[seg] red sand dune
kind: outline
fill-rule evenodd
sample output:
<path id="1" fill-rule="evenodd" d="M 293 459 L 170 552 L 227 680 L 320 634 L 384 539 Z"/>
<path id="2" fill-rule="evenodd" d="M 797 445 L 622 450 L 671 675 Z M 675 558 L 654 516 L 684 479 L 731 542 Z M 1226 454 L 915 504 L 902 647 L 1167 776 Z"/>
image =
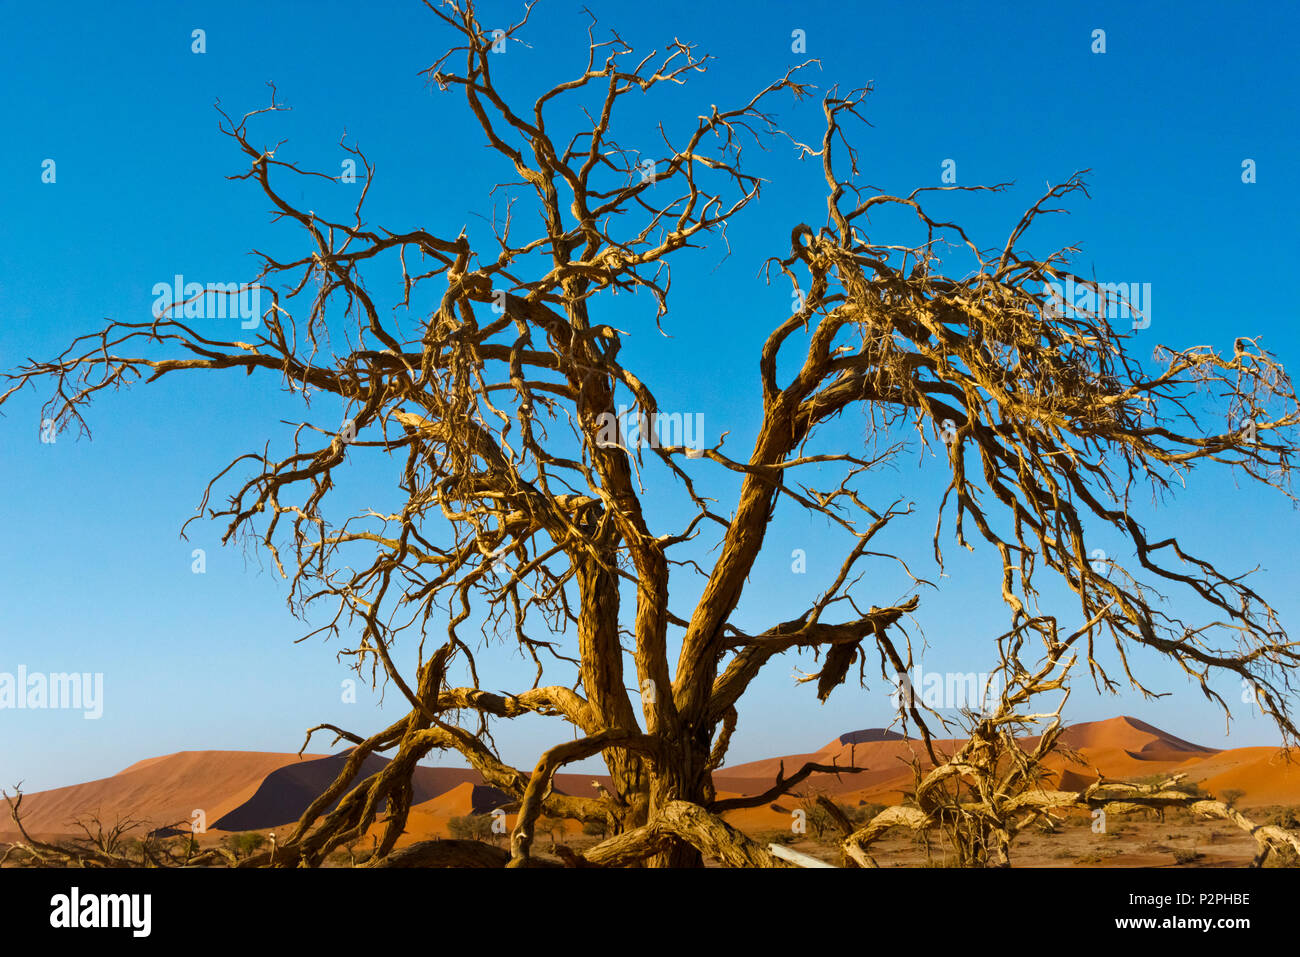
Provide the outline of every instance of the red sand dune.
<path id="1" fill-rule="evenodd" d="M 1069 726 L 1061 736 L 1061 744 L 1078 749 L 1121 749 L 1154 754 L 1184 754 L 1193 756 L 1215 753 L 1215 749 L 1199 746 L 1175 737 L 1149 724 L 1130 717 L 1120 717 L 1103 721 L 1083 723 Z"/>
<path id="2" fill-rule="evenodd" d="M 452 817 L 473 814 L 473 793 L 475 786 L 471 781 L 464 781 L 432 800 L 413 805 L 408 815 L 406 830 L 399 844 L 449 835 L 448 822 Z"/>
<path id="3" fill-rule="evenodd" d="M 24 823 L 31 834 L 75 833 L 75 820 L 95 813 L 108 826 L 126 817 L 148 821 L 149 826 L 157 828 L 190 821 L 193 810 L 203 809 L 208 826 L 251 799 L 268 775 L 278 769 L 300 761 L 297 755 L 254 752 L 210 751 L 188 751 L 141 761 L 108 778 L 23 796 Z M 14 831 L 6 812 L 0 833 Z M 320 755 L 304 755 L 303 761 L 320 759 Z"/>
<path id="4" fill-rule="evenodd" d="M 1244 806 L 1267 804 L 1300 804 L 1300 762 L 1286 763 L 1280 758 L 1278 749 L 1261 747 L 1237 749 L 1220 753 L 1217 757 L 1228 759 L 1221 764 L 1206 761 L 1192 776 L 1208 791 L 1220 795 L 1230 789 L 1242 790 L 1245 796 L 1239 801 Z M 1200 773 L 1211 772 L 1208 777 L 1200 777 Z"/>
<path id="5" fill-rule="evenodd" d="M 78 834 L 76 820 L 96 816 L 107 826 L 126 818 L 142 821 L 149 829 L 189 826 L 194 810 L 202 810 L 209 832 L 265 831 L 294 823 L 313 800 L 333 782 L 346 761 L 347 751 L 332 756 L 220 751 L 188 751 L 143 760 L 108 778 L 23 796 L 23 823 L 33 837 Z M 505 802 L 504 794 L 485 784 L 473 769 L 417 766 L 413 779 L 412 823 L 407 832 L 446 836 L 446 820 L 457 815 L 488 812 Z M 593 779 L 607 786 L 610 780 L 581 774 L 559 774 L 555 786 L 569 795 L 596 796 Z M 383 768 L 389 759 L 373 755 L 363 762 L 358 780 Z M 16 830 L 6 814 L 0 825 L 0 840 L 16 838 Z"/>
<path id="6" fill-rule="evenodd" d="M 1300 804 L 1300 764 L 1285 764 L 1278 748 L 1246 748 L 1221 751 L 1191 743 L 1134 718 L 1120 717 L 1070 726 L 1062 736 L 1062 745 L 1077 753 L 1078 761 L 1057 752 L 1045 764 L 1057 774 L 1049 786 L 1072 790 L 1081 789 L 1099 778 L 1123 780 L 1182 772 L 1213 794 L 1232 788 L 1245 792 L 1239 805 Z M 914 754 L 925 770 L 931 766 L 920 740 L 905 741 L 879 728 L 842 735 L 815 752 L 721 768 L 715 775 L 718 788 L 742 794 L 758 794 L 770 787 L 782 762 L 787 777 L 809 762 L 868 768 L 864 773 L 839 775 L 813 774 L 802 787 L 826 793 L 842 803 L 898 803 L 915 785 L 909 762 Z M 788 810 L 778 813 L 767 808 L 733 812 L 727 818 L 742 827 L 753 817 L 764 826 L 790 823 L 789 813 L 798 803 L 787 797 L 780 803 Z M 936 743 L 940 752 L 950 752 L 961 742 L 947 739 Z M 1026 739 L 1026 748 L 1037 739 Z"/>
<path id="7" fill-rule="evenodd" d="M 96 813 L 108 824 L 124 816 L 145 820 L 153 827 L 188 823 L 195 808 L 204 810 L 208 828 L 216 832 L 272 829 L 291 824 L 336 775 L 347 753 L 331 756 L 219 751 L 190 751 L 143 760 L 109 778 L 25 796 L 23 808 L 29 833 L 40 836 L 75 832 L 74 819 Z M 1257 747 L 1221 751 L 1192 744 L 1136 719 L 1123 717 L 1071 726 L 1061 740 L 1078 758 L 1057 754 L 1047 761 L 1056 778 L 1049 786 L 1077 790 L 1096 780 L 1099 772 L 1107 779 L 1121 780 L 1182 771 L 1213 794 L 1232 789 L 1244 792 L 1238 803 L 1244 807 L 1272 804 L 1300 804 L 1300 764 L 1285 764 L 1277 748 Z M 720 768 L 714 775 L 719 797 L 759 795 L 771 787 L 782 764 L 788 777 L 808 762 L 867 768 L 862 774 L 814 774 L 797 789 L 828 793 L 842 803 L 896 803 L 914 786 L 909 758 L 924 755 L 922 745 L 878 728 L 843 734 L 816 751 Z M 504 803 L 504 795 L 489 786 L 472 769 L 419 766 L 414 777 L 414 801 L 403 842 L 447 835 L 450 817 L 490 811 Z M 727 812 L 727 819 L 739 827 L 756 830 L 787 828 L 799 798 L 788 795 L 755 808 Z M 608 777 L 569 773 L 557 775 L 556 788 L 567 794 L 595 796 L 594 779 L 608 786 Z M 363 765 L 364 775 L 383 768 L 388 759 L 372 755 Z M 0 839 L 14 838 L 12 823 L 0 822 Z M 939 749 L 950 752 L 956 742 L 942 741 Z"/>

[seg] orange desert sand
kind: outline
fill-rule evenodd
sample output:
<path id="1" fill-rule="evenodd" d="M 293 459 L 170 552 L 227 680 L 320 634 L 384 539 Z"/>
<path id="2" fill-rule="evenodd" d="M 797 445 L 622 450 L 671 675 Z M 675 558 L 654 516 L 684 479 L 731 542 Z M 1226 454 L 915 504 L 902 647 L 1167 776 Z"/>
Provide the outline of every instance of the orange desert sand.
<path id="1" fill-rule="evenodd" d="M 24 823 L 32 836 L 50 838 L 76 833 L 75 819 L 94 814 L 107 825 L 123 817 L 138 819 L 157 829 L 175 825 L 188 831 L 193 811 L 201 809 L 214 837 L 228 832 L 281 829 L 294 823 L 303 809 L 334 779 L 347 753 L 330 756 L 224 751 L 189 751 L 141 761 L 108 778 L 25 796 Z M 1300 803 L 1300 763 L 1288 764 L 1278 748 L 1260 747 L 1218 750 L 1186 742 L 1134 718 L 1122 717 L 1069 727 L 1061 742 L 1078 753 L 1078 762 L 1056 754 L 1046 764 L 1057 776 L 1054 786 L 1075 789 L 1097 779 L 1126 780 L 1179 771 L 1214 795 L 1233 788 L 1245 794 L 1235 802 L 1242 807 Z M 795 789 L 831 794 L 840 804 L 897 804 L 912 784 L 909 756 L 922 751 L 919 741 L 907 742 L 892 732 L 875 729 L 844 734 L 816 751 L 725 767 L 714 775 L 719 797 L 759 794 L 771 787 L 782 764 L 788 776 L 808 762 L 866 767 L 865 773 L 839 776 L 816 774 Z M 418 766 L 414 780 L 415 799 L 401 843 L 447 836 L 450 817 L 488 812 L 504 800 L 471 769 Z M 750 833 L 787 827 L 797 798 L 787 795 L 780 805 L 730 812 L 725 817 L 734 825 Z M 573 795 L 596 796 L 593 780 L 608 784 L 608 778 L 586 774 L 559 774 L 556 789 Z M 16 831 L 7 816 L 0 824 L 0 842 L 17 838 Z M 373 756 L 363 765 L 363 775 L 383 767 L 387 759 Z"/>

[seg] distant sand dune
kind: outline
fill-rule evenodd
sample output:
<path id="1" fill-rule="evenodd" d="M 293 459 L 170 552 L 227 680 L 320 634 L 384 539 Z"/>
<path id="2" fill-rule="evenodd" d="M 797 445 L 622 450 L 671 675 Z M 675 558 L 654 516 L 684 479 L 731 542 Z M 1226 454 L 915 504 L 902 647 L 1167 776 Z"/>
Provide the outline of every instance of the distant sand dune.
<path id="1" fill-rule="evenodd" d="M 108 778 L 25 796 L 25 822 L 31 834 L 42 836 L 73 833 L 75 819 L 97 812 L 107 824 L 125 816 L 146 820 L 151 828 L 188 824 L 195 809 L 203 809 L 209 829 L 216 832 L 264 830 L 289 826 L 338 774 L 347 755 L 303 755 L 221 751 L 189 751 L 142 760 Z M 1190 743 L 1134 718 L 1122 717 L 1070 726 L 1061 742 L 1079 753 L 1080 761 L 1056 754 L 1047 762 L 1056 779 L 1049 786 L 1077 790 L 1102 776 L 1115 780 L 1181 771 L 1217 795 L 1231 788 L 1244 792 L 1239 805 L 1300 804 L 1300 765 L 1285 764 L 1276 748 L 1211 749 Z M 760 794 L 771 787 L 782 764 L 787 777 L 808 762 L 866 767 L 868 771 L 853 775 L 815 774 L 802 787 L 829 794 L 842 803 L 898 803 L 914 783 L 907 761 L 924 748 L 881 728 L 845 733 L 815 751 L 720 768 L 714 779 L 720 797 Z M 414 777 L 414 800 L 402 843 L 447 835 L 451 817 L 492 811 L 506 800 L 473 769 L 419 766 Z M 728 820 L 745 830 L 787 828 L 799 798 L 786 796 L 772 806 L 728 812 Z M 560 774 L 555 784 L 562 793 L 594 797 L 593 779 L 609 786 L 608 777 L 585 774 Z M 363 764 L 362 775 L 374 774 L 388 759 L 373 755 Z M 15 837 L 8 820 L 0 823 L 0 839 Z"/>

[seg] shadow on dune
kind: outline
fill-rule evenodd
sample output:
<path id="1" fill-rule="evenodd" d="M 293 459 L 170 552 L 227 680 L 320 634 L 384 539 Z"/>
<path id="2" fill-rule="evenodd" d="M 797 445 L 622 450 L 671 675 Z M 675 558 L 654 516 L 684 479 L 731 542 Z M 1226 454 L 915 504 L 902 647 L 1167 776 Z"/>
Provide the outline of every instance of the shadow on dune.
<path id="1" fill-rule="evenodd" d="M 261 830 L 295 822 L 317 797 L 325 791 L 343 769 L 350 752 L 346 751 L 336 755 L 283 767 L 268 774 L 251 798 L 210 825 L 214 829 L 229 831 Z M 430 800 L 464 782 L 473 782 L 472 803 L 473 813 L 487 813 L 509 801 L 505 794 L 494 788 L 482 784 L 479 774 L 471 769 L 417 767 L 412 779 L 412 805 Z M 389 762 L 388 758 L 372 755 L 363 762 L 351 786 L 372 774 L 382 771 Z M 338 805 L 336 800 L 324 812 L 332 811 Z"/>

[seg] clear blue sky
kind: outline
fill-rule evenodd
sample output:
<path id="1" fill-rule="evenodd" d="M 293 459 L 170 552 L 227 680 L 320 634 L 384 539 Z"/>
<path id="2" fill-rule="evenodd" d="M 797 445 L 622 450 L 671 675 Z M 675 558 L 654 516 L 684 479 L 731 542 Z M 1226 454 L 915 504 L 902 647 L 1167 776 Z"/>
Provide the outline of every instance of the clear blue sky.
<path id="1" fill-rule="evenodd" d="M 1296 7 L 1291 4 L 997 4 L 717 3 L 608 4 L 589 5 L 637 48 L 656 49 L 678 37 L 717 57 L 708 74 L 632 114 L 688 123 L 711 106 L 739 104 L 804 57 L 821 58 L 818 86 L 875 84 L 865 112 L 873 126 L 853 129 L 868 183 L 897 194 L 938 181 L 943 160 L 955 159 L 960 184 L 1016 182 L 1010 193 L 938 204 L 988 244 L 999 243 L 1044 187 L 1086 167 L 1093 199 L 1076 198 L 1070 216 L 1047 220 L 1021 245 L 1041 253 L 1080 242 L 1079 273 L 1153 284 L 1152 325 L 1133 344 L 1144 359 L 1155 345 L 1231 347 L 1235 335 L 1256 335 L 1291 368 L 1300 365 L 1294 298 L 1286 294 L 1297 253 Z M 6 4 L 0 7 L 0 94 L 6 106 L 0 184 L 0 369 L 51 356 L 107 318 L 141 321 L 150 313 L 153 285 L 178 273 L 207 282 L 254 278 L 253 247 L 300 254 L 300 239 L 268 221 L 266 200 L 255 187 L 222 178 L 246 167 L 217 129 L 216 98 L 235 115 L 266 105 L 270 80 L 293 111 L 255 126 L 255 139 L 286 142 L 279 157 L 337 173 L 344 131 L 377 165 L 368 221 L 485 241 L 487 189 L 502 173 L 457 98 L 428 90 L 419 76 L 452 39 L 419 2 L 325 3 Z M 284 608 L 285 587 L 255 553 L 219 547 L 211 524 L 177 538 L 209 478 L 236 455 L 288 435 L 280 420 L 302 417 L 274 381 L 203 375 L 101 396 L 90 412 L 94 441 L 38 441 L 39 392 L 25 392 L 0 417 L 0 670 L 104 672 L 105 714 L 0 711 L 0 783 L 35 790 L 103 776 L 145 757 L 186 749 L 297 750 L 306 727 L 328 720 L 368 733 L 399 714 L 395 692 L 381 715 L 368 691 L 355 706 L 340 703 L 338 646 L 292 641 L 306 631 Z M 732 257 L 707 250 L 680 266 L 663 339 L 642 303 L 611 303 L 611 321 L 632 332 L 621 358 L 654 375 L 663 407 L 704 412 L 710 433 L 731 429 L 733 451 L 754 433 L 757 346 L 789 305 L 789 290 L 754 279 L 765 256 L 786 251 L 791 225 L 825 217 L 821 174 L 781 147 L 749 160 L 773 184 L 731 232 Z M 1230 569 L 1262 568 L 1256 587 L 1300 630 L 1295 541 L 1300 521 L 1287 503 L 1202 470 L 1183 498 L 1142 516 L 1153 531 L 1175 531 Z M 775 661 L 744 708 L 731 762 L 813 749 L 843 731 L 888 722 L 884 689 L 841 688 L 824 707 L 791 673 L 814 665 L 788 656 Z M 1006 622 L 981 553 L 966 559 L 953 550 L 942 592 L 922 594 L 927 670 L 981 671 L 990 665 L 987 642 Z M 1130 713 L 1191 739 L 1218 746 L 1272 743 L 1276 735 L 1244 706 L 1227 739 L 1221 714 L 1175 671 L 1140 654 L 1134 662 L 1167 699 L 1096 697 L 1079 681 L 1068 714 L 1077 721 Z M 778 514 L 739 620 L 752 628 L 797 615 L 833 572 L 834 541 L 818 522 Z M 571 0 L 540 3 L 526 41 L 502 56 L 496 73 L 512 90 L 536 90 L 581 69 L 586 21 Z M 914 470 L 915 454 L 873 487 L 916 496 L 923 517 L 908 528 L 930 534 L 935 469 Z M 497 734 L 506 758 L 528 767 L 563 731 L 539 719 Z M 780 103 L 781 118 L 801 140 L 820 136 L 820 105 Z M 354 201 L 355 185 L 304 186 L 302 199 L 337 213 Z M 510 691 L 526 686 L 528 670 L 505 657 L 489 680 Z M 342 494 L 373 505 L 366 481 L 391 473 L 366 463 Z M 518 4 L 485 3 L 483 21 L 513 21 Z M 790 574 L 792 549 L 809 552 L 808 574 Z M 190 551 L 207 548 L 207 574 L 192 575 Z M 882 574 L 880 605 L 897 599 L 900 586 Z M 792 30 L 807 31 L 807 55 L 791 53 Z M 206 30 L 207 53 L 191 53 L 192 30 Z M 1092 30 L 1106 30 L 1106 53 L 1091 53 Z M 1241 182 L 1244 159 L 1257 161 L 1257 183 Z M 43 160 L 56 161 L 56 182 L 42 183 Z M 341 408 L 312 410 L 336 425 Z"/>

